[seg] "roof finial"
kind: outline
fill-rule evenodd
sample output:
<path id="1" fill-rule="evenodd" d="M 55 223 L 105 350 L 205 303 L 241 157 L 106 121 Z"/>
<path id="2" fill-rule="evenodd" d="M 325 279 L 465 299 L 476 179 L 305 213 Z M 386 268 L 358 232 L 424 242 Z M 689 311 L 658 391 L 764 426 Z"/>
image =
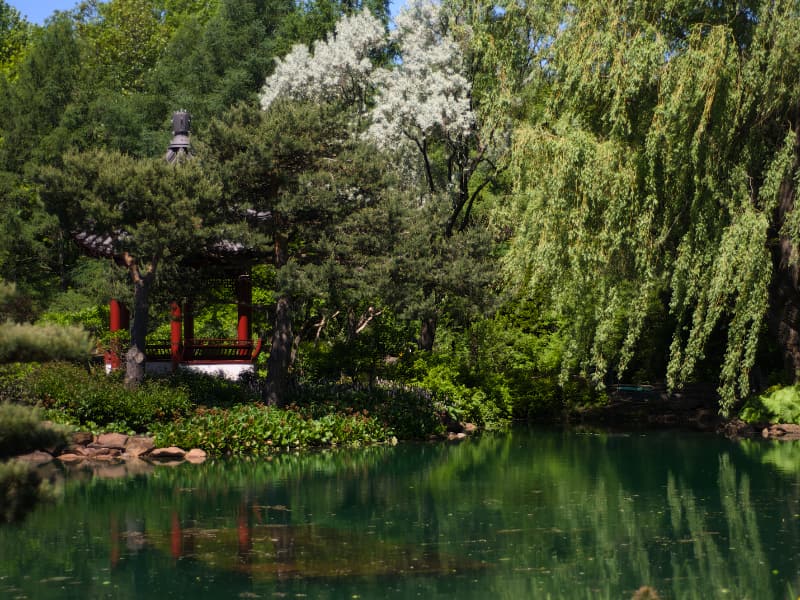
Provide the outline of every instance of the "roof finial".
<path id="1" fill-rule="evenodd" d="M 190 141 L 189 136 L 190 132 L 191 116 L 187 111 L 182 110 L 174 113 L 172 118 L 173 132 L 173 137 L 169 145 L 165 158 L 169 163 L 173 163 L 189 156 L 190 152 Z"/>

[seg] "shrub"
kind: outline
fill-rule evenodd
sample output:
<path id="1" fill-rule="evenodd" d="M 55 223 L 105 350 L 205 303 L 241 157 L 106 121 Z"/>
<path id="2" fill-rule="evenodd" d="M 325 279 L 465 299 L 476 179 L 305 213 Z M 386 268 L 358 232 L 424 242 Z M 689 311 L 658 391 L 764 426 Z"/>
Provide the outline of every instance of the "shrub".
<path id="1" fill-rule="evenodd" d="M 238 381 L 234 381 L 213 375 L 181 369 L 160 381 L 174 388 L 185 389 L 191 402 L 196 405 L 209 407 L 216 406 L 230 406 L 247 402 L 257 402 L 261 396 L 251 374 L 244 376 Z"/>
<path id="2" fill-rule="evenodd" d="M 739 418 L 748 423 L 800 423 L 800 384 L 785 387 L 777 386 L 770 388 L 764 393 L 759 396 L 749 398 L 739 413 Z"/>
<path id="3" fill-rule="evenodd" d="M 510 419 L 511 398 L 508 388 L 499 375 L 484 374 L 479 381 L 473 381 L 474 377 L 463 375 L 457 364 L 446 361 L 439 361 L 432 356 L 414 368 L 423 375 L 414 383 L 420 387 L 427 390 L 444 405 L 448 406 L 453 417 L 460 421 L 471 422 L 490 429 L 505 427 Z"/>
<path id="4" fill-rule="evenodd" d="M 59 447 L 66 445 L 66 428 L 43 423 L 40 419 L 39 411 L 33 407 L 4 403 L 0 407 L 0 458 L 18 455 L 40 449 Z"/>
<path id="5" fill-rule="evenodd" d="M 35 404 L 36 400 L 33 395 L 27 382 L 28 376 L 36 369 L 38 365 L 31 363 L 11 363 L 9 364 L 0 364 L 0 402 L 9 402 L 25 404 Z"/>
<path id="6" fill-rule="evenodd" d="M 94 345 L 88 333 L 80 327 L 70 326 L 18 324 L 7 322 L 0 325 L 0 363 L 21 362 L 37 362 L 63 360 L 68 361 L 86 361 L 90 358 Z"/>
<path id="7" fill-rule="evenodd" d="M 440 435 L 444 429 L 439 415 L 453 412 L 451 408 L 438 401 L 428 391 L 417 388 L 398 386 L 388 386 L 370 387 L 353 385 L 317 384 L 302 387 L 291 394 L 288 400 L 301 412 L 311 418 L 320 418 L 325 415 L 333 413 L 349 414 L 366 412 L 376 418 L 386 428 L 388 433 L 402 439 L 426 439 L 434 435 Z"/>
<path id="8" fill-rule="evenodd" d="M 41 365 L 27 376 L 26 381 L 32 397 L 44 407 L 52 410 L 51 417 L 94 429 L 101 427 L 140 432 L 147 431 L 153 422 L 174 419 L 189 413 L 191 406 L 188 391 L 183 387 L 170 385 L 168 380 L 147 380 L 136 389 L 128 389 L 123 385 L 121 372 L 108 375 L 101 369 L 87 369 L 64 363 L 51 363 Z"/>

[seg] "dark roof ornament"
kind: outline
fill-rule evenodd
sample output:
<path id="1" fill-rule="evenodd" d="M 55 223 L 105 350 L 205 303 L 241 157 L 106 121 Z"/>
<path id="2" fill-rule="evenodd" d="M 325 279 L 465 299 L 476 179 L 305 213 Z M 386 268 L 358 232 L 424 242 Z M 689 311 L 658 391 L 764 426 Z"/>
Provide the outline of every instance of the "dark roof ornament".
<path id="1" fill-rule="evenodd" d="M 173 113 L 172 119 L 173 129 L 173 137 L 169 145 L 165 158 L 168 163 L 172 164 L 183 160 L 191 156 L 190 147 L 190 133 L 191 115 L 184 110 Z"/>

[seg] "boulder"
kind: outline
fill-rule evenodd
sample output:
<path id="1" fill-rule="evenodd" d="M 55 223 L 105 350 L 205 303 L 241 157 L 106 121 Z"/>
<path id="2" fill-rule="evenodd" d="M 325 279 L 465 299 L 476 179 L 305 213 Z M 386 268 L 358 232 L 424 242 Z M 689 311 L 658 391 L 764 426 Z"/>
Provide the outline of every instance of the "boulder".
<path id="1" fill-rule="evenodd" d="M 800 425 L 794 424 L 775 424 L 765 427 L 762 431 L 762 435 L 764 438 L 777 439 L 788 441 L 800 440 Z"/>
<path id="2" fill-rule="evenodd" d="M 151 459 L 167 461 L 176 459 L 181 460 L 185 457 L 186 453 L 182 448 L 174 447 L 158 448 L 151 451 L 147 456 Z"/>
<path id="3" fill-rule="evenodd" d="M 119 448 L 109 448 L 106 446 L 101 446 L 97 447 L 93 445 L 87 447 L 83 455 L 94 460 L 102 459 L 102 457 L 114 458 L 123 453 Z"/>
<path id="4" fill-rule="evenodd" d="M 92 447 L 99 447 L 114 448 L 120 450 L 125 449 L 129 436 L 118 433 L 106 433 L 98 436 L 95 442 L 89 445 Z"/>
<path id="5" fill-rule="evenodd" d="M 70 435 L 70 444 L 75 445 L 86 446 L 94 441 L 94 437 L 92 433 L 87 431 L 80 431 L 74 432 Z"/>
<path id="6" fill-rule="evenodd" d="M 132 436 L 128 438 L 125 448 L 125 455 L 131 457 L 138 457 L 152 450 L 155 446 L 153 438 L 145 436 Z"/>

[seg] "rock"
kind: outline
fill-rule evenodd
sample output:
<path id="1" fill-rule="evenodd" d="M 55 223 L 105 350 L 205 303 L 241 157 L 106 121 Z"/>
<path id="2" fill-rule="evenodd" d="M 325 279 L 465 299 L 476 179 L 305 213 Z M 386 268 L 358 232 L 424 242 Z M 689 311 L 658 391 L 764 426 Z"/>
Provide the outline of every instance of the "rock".
<path id="1" fill-rule="evenodd" d="M 119 449 L 113 448 L 108 448 L 104 449 L 99 449 L 105 451 L 94 456 L 93 459 L 97 461 L 115 461 L 120 458 L 122 453 Z"/>
<path id="2" fill-rule="evenodd" d="M 207 457 L 207 453 L 201 449 L 195 448 L 185 454 L 184 459 L 189 462 L 195 464 L 199 464 L 205 461 Z"/>
<path id="3" fill-rule="evenodd" d="M 450 441 L 459 441 L 467 438 L 467 434 L 463 432 L 455 433 L 454 432 L 450 432 L 447 439 Z"/>
<path id="4" fill-rule="evenodd" d="M 71 444 L 76 445 L 85 446 L 93 442 L 94 440 L 92 432 L 82 431 L 71 433 L 70 440 Z"/>
<path id="5" fill-rule="evenodd" d="M 184 458 L 187 452 L 180 448 L 172 446 L 174 447 L 158 448 L 151 451 L 147 456 L 152 459 L 159 460 L 165 460 L 165 461 Z"/>
<path id="6" fill-rule="evenodd" d="M 88 446 L 84 452 L 84 456 L 91 459 L 95 459 L 99 456 L 107 455 L 111 453 L 111 449 L 106 447 L 98 447 Z"/>
<path id="7" fill-rule="evenodd" d="M 153 438 L 145 436 L 132 436 L 128 438 L 125 448 L 125 455 L 133 457 L 138 457 L 152 450 L 155 446 Z"/>
<path id="8" fill-rule="evenodd" d="M 98 447 L 115 448 L 121 450 L 125 449 L 129 436 L 117 433 L 106 433 L 98 436 L 96 441 L 89 446 L 93 447 Z"/>
<path id="9" fill-rule="evenodd" d="M 464 423 L 463 426 L 464 432 L 468 434 L 468 435 L 472 435 L 478 431 L 478 427 L 476 424 L 472 423 Z"/>
<path id="10" fill-rule="evenodd" d="M 762 430 L 762 438 L 779 439 L 785 441 L 791 441 L 800 440 L 800 425 L 794 424 L 774 424 L 767 427 Z"/>
<path id="11" fill-rule="evenodd" d="M 86 455 L 86 448 L 82 445 L 77 445 L 71 444 L 64 448 L 61 454 L 74 454 L 82 457 Z"/>
<path id="12" fill-rule="evenodd" d="M 35 466 L 47 464 L 53 460 L 53 456 L 46 452 L 37 450 L 33 452 L 14 457 L 16 460 L 23 461 Z"/>

